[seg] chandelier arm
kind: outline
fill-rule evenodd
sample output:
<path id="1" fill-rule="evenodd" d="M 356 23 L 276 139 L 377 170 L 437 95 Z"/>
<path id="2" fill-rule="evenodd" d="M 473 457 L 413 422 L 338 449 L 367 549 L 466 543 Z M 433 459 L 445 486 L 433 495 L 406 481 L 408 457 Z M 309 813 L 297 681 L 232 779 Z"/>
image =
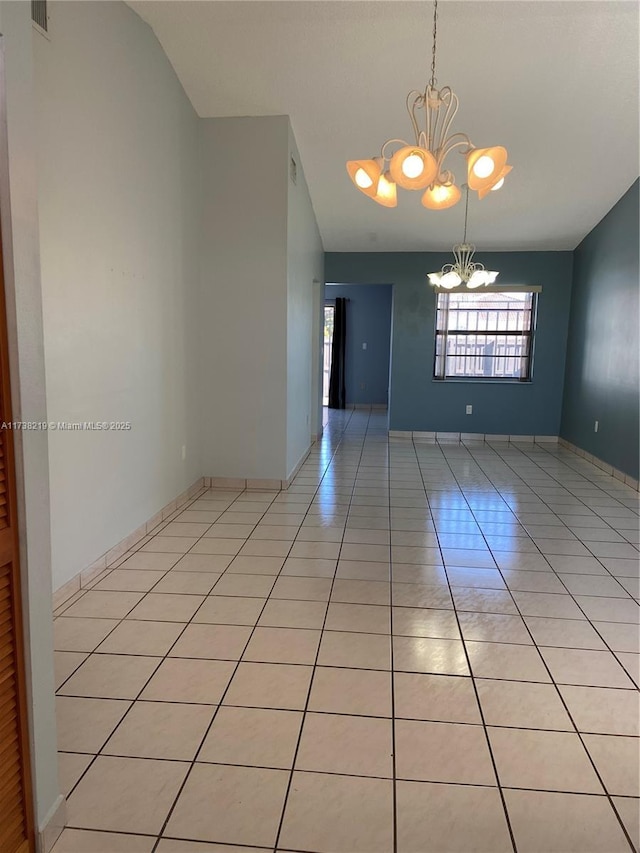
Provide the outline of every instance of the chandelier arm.
<path id="1" fill-rule="evenodd" d="M 437 141 L 442 134 L 439 128 L 440 118 L 440 110 L 437 108 L 428 108 L 430 120 L 430 128 L 429 149 L 433 152 L 438 149 Z"/>
<path id="2" fill-rule="evenodd" d="M 381 151 L 381 156 L 385 161 L 389 161 L 392 158 L 385 153 L 387 146 L 397 143 L 402 147 L 406 147 L 408 143 L 404 140 L 399 138 L 388 139 L 382 146 Z"/>
<path id="3" fill-rule="evenodd" d="M 459 104 L 457 96 L 449 88 L 450 99 L 444 116 L 440 139 L 446 141 L 449 131 L 449 129 L 458 111 Z"/>
<path id="4" fill-rule="evenodd" d="M 431 111 L 428 100 L 428 86 L 424 93 L 425 113 L 425 147 L 432 152 L 431 135 L 432 132 L 431 127 Z"/>
<path id="5" fill-rule="evenodd" d="M 431 119 L 431 129 L 430 150 L 435 151 L 439 148 L 438 141 L 442 137 L 441 118 L 442 118 L 440 109 L 436 107 L 430 109 Z"/>
<path id="6" fill-rule="evenodd" d="M 413 104 L 409 107 L 409 99 L 414 92 L 410 92 L 407 96 L 407 111 L 411 120 L 411 124 L 413 125 L 413 131 L 416 138 L 416 145 L 420 145 L 420 130 L 416 116 L 416 106 L 419 102 L 417 98 L 414 99 Z"/>
<path id="7" fill-rule="evenodd" d="M 440 152 L 438 159 L 438 164 L 442 165 L 449 153 L 457 147 L 466 146 L 467 151 L 472 149 L 473 145 L 467 135 L 463 133 L 457 133 L 447 139 L 446 139 Z M 455 142 L 452 141 L 457 137 L 461 138 Z"/>
<path id="8" fill-rule="evenodd" d="M 418 90 L 413 90 L 407 95 L 406 104 L 407 109 L 413 127 L 416 140 L 416 145 L 419 145 L 420 139 L 420 132 L 418 123 L 415 114 L 416 109 L 420 104 L 422 102 L 423 96 Z M 412 105 L 409 107 L 409 101 L 412 96 L 415 96 Z"/>

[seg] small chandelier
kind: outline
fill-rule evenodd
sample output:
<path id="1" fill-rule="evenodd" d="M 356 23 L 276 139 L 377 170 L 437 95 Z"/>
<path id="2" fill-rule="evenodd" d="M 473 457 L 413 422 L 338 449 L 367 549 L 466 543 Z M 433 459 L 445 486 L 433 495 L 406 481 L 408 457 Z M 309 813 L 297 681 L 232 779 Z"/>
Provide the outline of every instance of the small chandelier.
<path id="1" fill-rule="evenodd" d="M 423 190 L 422 203 L 426 208 L 440 210 L 453 206 L 460 200 L 461 192 L 455 183 L 455 175 L 444 167 L 444 162 L 450 152 L 459 147 L 467 162 L 467 184 L 482 200 L 491 190 L 497 190 L 503 185 L 505 176 L 513 169 L 507 162 L 507 152 L 504 147 L 476 148 L 466 134 L 458 132 L 449 136 L 449 131 L 458 109 L 458 98 L 448 86 L 437 90 L 435 77 L 438 0 L 434 1 L 432 60 L 430 81 L 423 92 L 414 89 L 407 95 L 406 104 L 415 137 L 415 143 L 410 144 L 400 139 L 391 139 L 383 144 L 380 156 L 367 160 L 353 160 L 346 164 L 348 173 L 356 188 L 381 205 L 388 207 L 397 207 L 397 186 L 410 190 Z M 417 112 L 424 110 L 424 129 L 420 128 Z"/>
<path id="2" fill-rule="evenodd" d="M 472 289 L 493 284 L 499 274 L 499 272 L 486 270 L 483 264 L 471 261 L 477 249 L 474 245 L 467 243 L 467 229 L 469 190 L 468 184 L 466 190 L 466 197 L 463 242 L 453 246 L 453 253 L 456 263 L 444 265 L 441 271 L 427 274 L 429 284 L 450 290 L 464 283 L 468 289 Z"/>

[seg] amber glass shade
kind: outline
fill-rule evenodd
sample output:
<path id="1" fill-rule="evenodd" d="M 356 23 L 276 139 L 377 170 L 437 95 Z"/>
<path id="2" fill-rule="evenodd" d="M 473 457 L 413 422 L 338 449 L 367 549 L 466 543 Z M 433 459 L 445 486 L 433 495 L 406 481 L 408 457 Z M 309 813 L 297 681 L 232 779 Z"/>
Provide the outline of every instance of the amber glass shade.
<path id="1" fill-rule="evenodd" d="M 357 161 L 348 161 L 346 167 L 349 175 L 354 185 L 359 190 L 369 197 L 375 197 L 377 190 L 378 181 L 382 173 L 382 168 L 383 162 L 381 158 Z"/>
<path id="2" fill-rule="evenodd" d="M 478 195 L 480 199 L 484 198 L 490 192 L 495 189 L 500 189 L 495 185 L 504 180 L 505 176 L 513 169 L 510 165 L 505 165 L 502 170 L 491 185 L 482 189 L 478 191 Z"/>
<path id="3" fill-rule="evenodd" d="M 385 207 L 397 207 L 397 190 L 396 183 L 392 180 L 389 172 L 386 173 L 380 176 L 377 184 L 376 193 L 372 196 L 373 200 Z"/>
<path id="4" fill-rule="evenodd" d="M 437 184 L 426 190 L 422 197 L 421 201 L 423 206 L 430 209 L 437 210 L 445 209 L 454 205 L 460 200 L 461 192 L 459 188 L 454 184 L 447 185 Z"/>
<path id="5" fill-rule="evenodd" d="M 392 178 L 399 186 L 409 190 L 418 190 L 423 189 L 432 183 L 437 174 L 437 165 L 434 156 L 426 149 L 415 146 L 405 146 L 397 151 L 392 157 L 390 163 L 390 173 Z"/>
<path id="6" fill-rule="evenodd" d="M 507 157 L 507 150 L 501 146 L 495 146 L 490 148 L 474 149 L 467 155 L 468 173 L 468 185 L 471 190 L 478 191 L 491 188 L 499 179 L 506 165 Z"/>

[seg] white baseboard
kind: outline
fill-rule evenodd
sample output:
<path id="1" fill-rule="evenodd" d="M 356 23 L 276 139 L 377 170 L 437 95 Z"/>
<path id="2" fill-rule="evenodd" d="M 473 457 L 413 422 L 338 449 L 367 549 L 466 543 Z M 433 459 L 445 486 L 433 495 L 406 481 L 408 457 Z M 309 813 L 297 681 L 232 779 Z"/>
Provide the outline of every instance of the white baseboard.
<path id="1" fill-rule="evenodd" d="M 613 477 L 636 491 L 639 491 L 639 481 L 627 474 L 615 468 L 610 464 L 603 461 L 583 449 L 560 437 L 559 444 L 597 467 Z"/>
<path id="2" fill-rule="evenodd" d="M 354 410 L 361 411 L 363 410 L 379 412 L 387 411 L 387 404 L 347 404 L 346 409 L 351 408 Z"/>
<path id="3" fill-rule="evenodd" d="M 182 509 L 184 505 L 205 489 L 213 488 L 246 489 L 277 491 L 287 489 L 309 455 L 311 448 L 311 443 L 286 480 L 268 479 L 251 479 L 220 477 L 201 477 L 188 489 L 179 495 L 99 558 L 53 592 L 53 610 L 57 609 L 77 593 L 93 584 L 100 575 L 124 556 L 133 547 L 140 544 L 143 540 Z"/>
<path id="4" fill-rule="evenodd" d="M 247 479 L 241 478 L 217 477 L 204 477 L 204 483 L 206 488 L 217 489 L 227 489 L 242 490 L 246 489 L 260 491 L 278 491 L 285 487 L 282 480 L 265 478 L 251 478 Z"/>
<path id="5" fill-rule="evenodd" d="M 490 434 L 455 432 L 444 432 L 389 430 L 389 438 L 394 439 L 412 440 L 423 442 L 441 443 L 472 442 L 499 443 L 504 442 L 520 444 L 547 443 L 558 444 L 558 436 L 547 436 L 495 434 Z"/>
<path id="6" fill-rule="evenodd" d="M 53 592 L 53 605 L 54 611 L 80 590 L 89 586 L 110 566 L 117 561 L 132 548 L 168 519 L 205 488 L 204 478 L 200 477 L 190 487 L 179 495 L 99 558 Z"/>
<path id="7" fill-rule="evenodd" d="M 49 853 L 53 847 L 63 830 L 66 823 L 66 798 L 60 794 L 38 829 L 36 844 L 37 853 Z"/>
<path id="8" fill-rule="evenodd" d="M 286 479 L 280 480 L 276 479 L 254 478 L 245 479 L 241 478 L 218 477 L 210 476 L 203 478 L 205 487 L 208 488 L 264 490 L 269 491 L 288 489 L 291 483 L 308 457 L 312 447 L 311 442 L 308 448 L 307 448 Z"/>
<path id="9" fill-rule="evenodd" d="M 302 466 L 310 454 L 312 445 L 310 445 L 303 453 L 298 461 L 292 470 L 287 477 L 286 481 L 283 481 L 282 488 L 287 490 L 291 484 L 293 480 L 300 470 Z"/>

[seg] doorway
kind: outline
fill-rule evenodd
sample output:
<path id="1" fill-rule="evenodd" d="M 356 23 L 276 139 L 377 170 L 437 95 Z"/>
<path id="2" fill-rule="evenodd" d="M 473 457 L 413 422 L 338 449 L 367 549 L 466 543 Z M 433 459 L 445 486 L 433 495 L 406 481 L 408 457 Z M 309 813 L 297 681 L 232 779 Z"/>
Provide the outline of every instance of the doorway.
<path id="1" fill-rule="evenodd" d="M 391 284 L 348 284 L 326 283 L 325 290 L 323 351 L 323 407 L 328 405 L 329 380 L 332 364 L 332 345 L 334 338 L 335 306 L 337 298 L 345 300 L 345 320 L 346 328 L 344 350 L 345 395 L 347 408 L 369 407 L 382 410 L 388 408 L 390 379 L 393 288 Z"/>
<path id="2" fill-rule="evenodd" d="M 328 406 L 329 398 L 329 389 L 332 355 L 333 336 L 335 316 L 335 303 L 326 302 L 324 306 L 324 326 L 323 349 L 323 383 L 322 406 Z"/>

